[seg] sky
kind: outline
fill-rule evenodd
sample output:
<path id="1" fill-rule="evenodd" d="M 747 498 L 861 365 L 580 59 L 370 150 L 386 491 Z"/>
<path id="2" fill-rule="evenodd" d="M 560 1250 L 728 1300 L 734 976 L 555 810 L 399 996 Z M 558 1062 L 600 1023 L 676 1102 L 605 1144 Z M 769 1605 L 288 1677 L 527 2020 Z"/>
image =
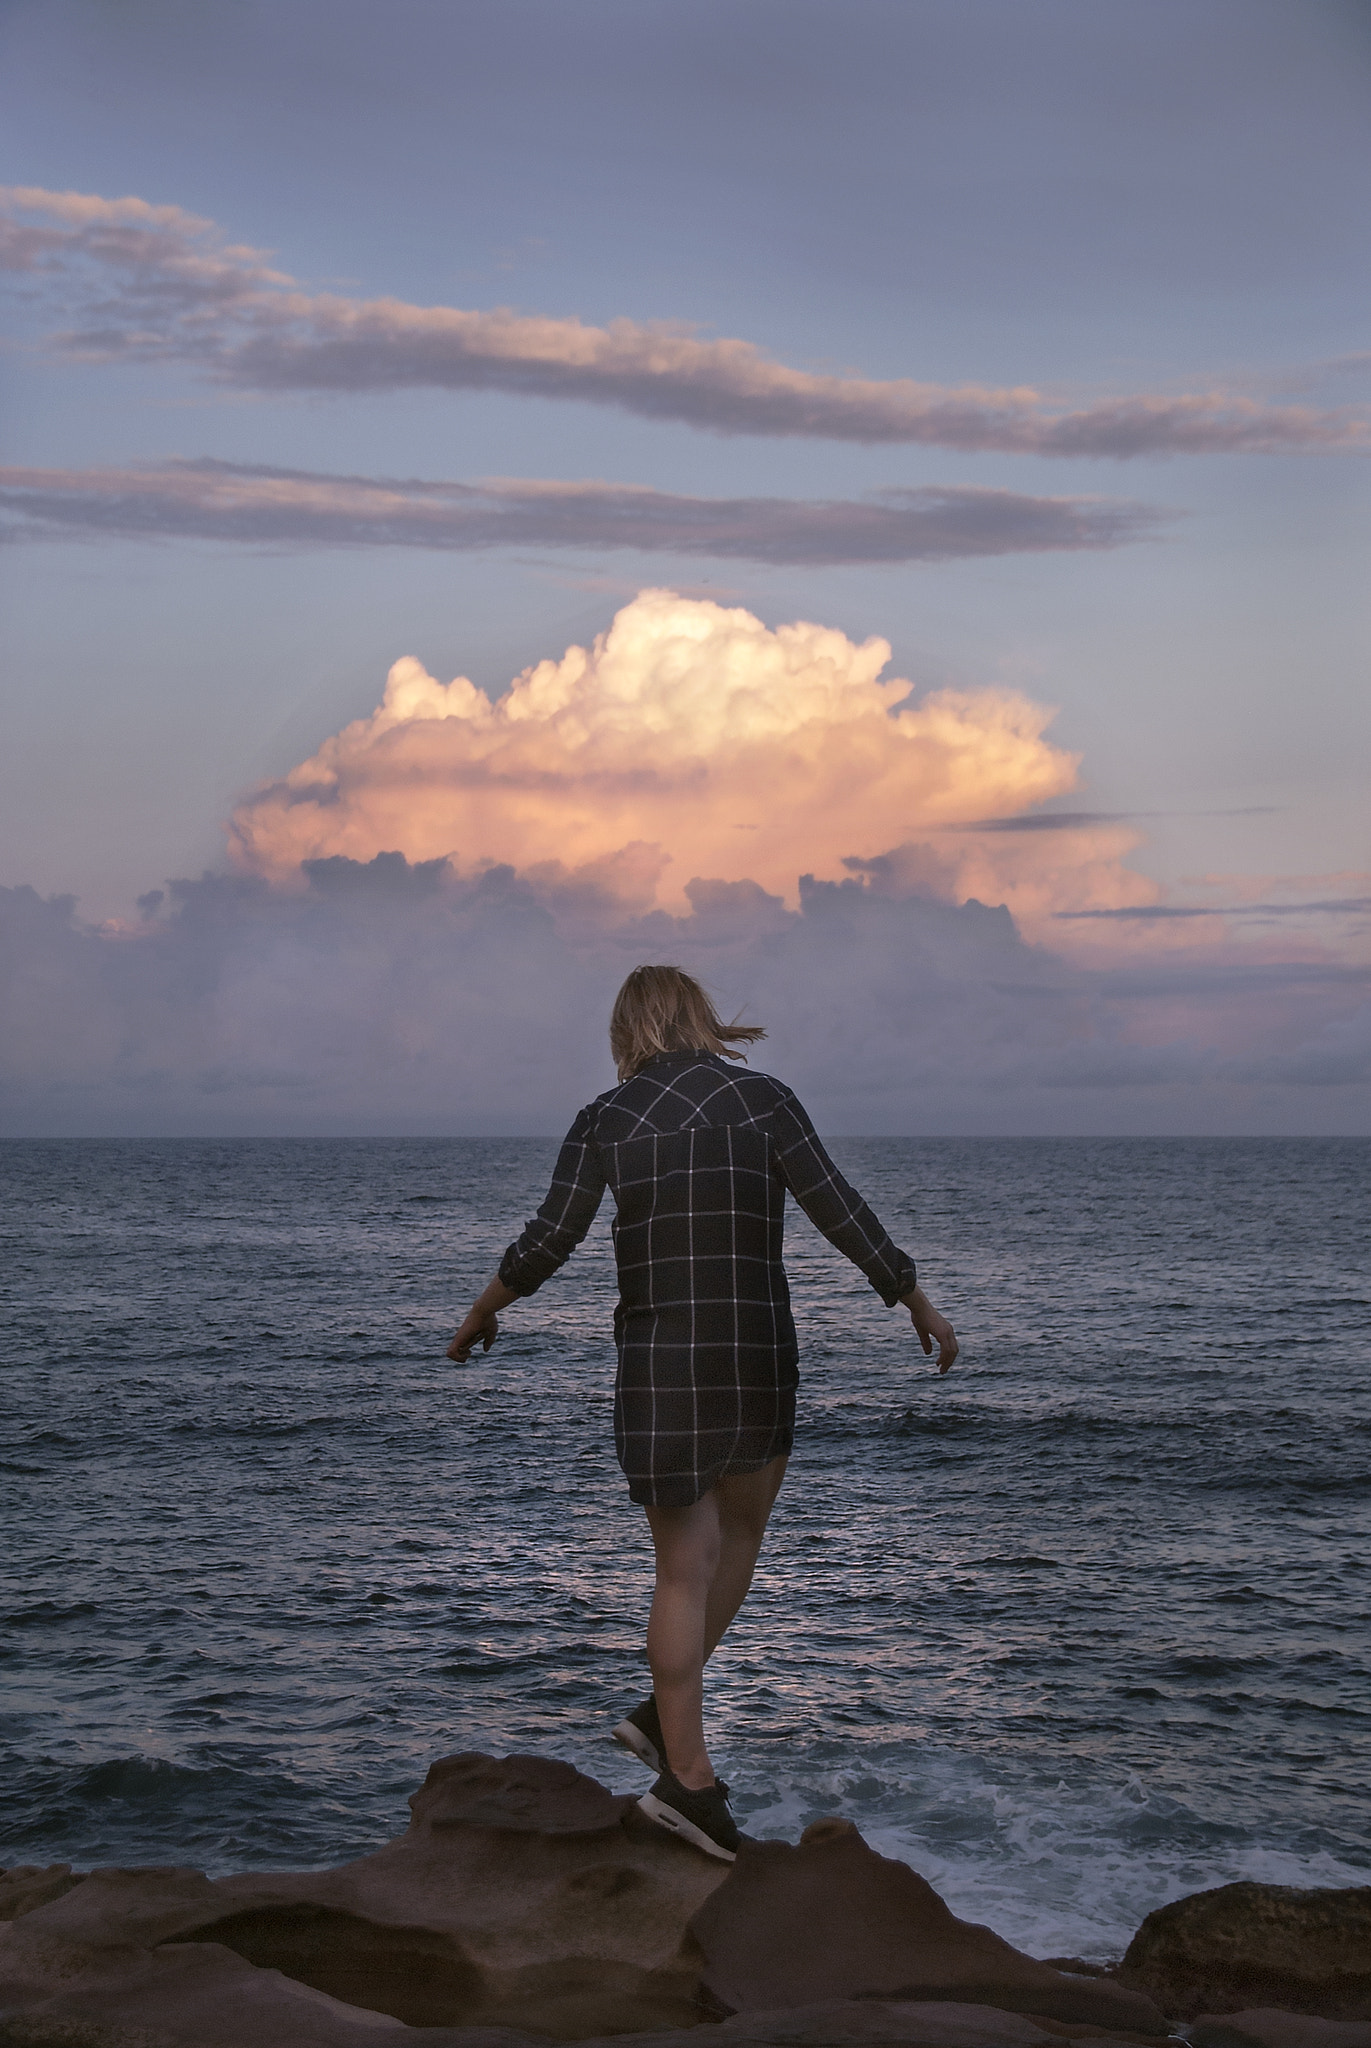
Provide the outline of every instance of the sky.
<path id="1" fill-rule="evenodd" d="M 640 959 L 677 959 L 772 1035 L 762 1053 L 835 1133 L 1371 1133 L 1371 693 L 1367 686 L 1371 13 L 1340 0 L 424 0 L 0 1 L 0 260 L 8 284 L 0 477 L 0 1132 L 557 1131 L 611 1076 L 603 1025 L 617 980 Z"/>

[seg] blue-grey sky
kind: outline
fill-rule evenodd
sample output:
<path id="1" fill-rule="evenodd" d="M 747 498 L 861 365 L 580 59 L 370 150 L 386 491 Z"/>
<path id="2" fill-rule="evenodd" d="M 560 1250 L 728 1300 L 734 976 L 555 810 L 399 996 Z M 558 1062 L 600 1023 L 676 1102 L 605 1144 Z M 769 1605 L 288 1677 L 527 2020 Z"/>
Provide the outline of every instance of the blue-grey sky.
<path id="1" fill-rule="evenodd" d="M 0 746 L 0 884 L 78 896 L 77 920 L 136 920 L 135 898 L 225 861 L 225 824 L 253 786 L 285 775 L 376 704 L 397 658 L 499 694 L 523 668 L 593 640 L 645 585 L 890 644 L 912 708 L 939 691 L 1013 693 L 1058 710 L 1050 744 L 1081 759 L 1074 789 L 996 782 L 978 712 L 986 805 L 1124 818 L 1136 845 L 1080 841 L 1068 880 L 996 870 L 1024 937 L 1084 966 L 1087 925 L 1042 922 L 1085 907 L 1230 910 L 1187 940 L 1186 957 L 1358 976 L 1368 961 L 1366 587 L 1371 19 L 1363 5 L 1257 0 L 485 0 L 288 0 L 193 9 L 164 0 L 11 0 L 0 8 L 0 178 L 11 190 L 12 339 L 5 358 L 5 674 Z M 842 840 L 847 812 L 814 811 L 812 865 L 822 878 L 885 848 Z M 1138 923 L 1095 921 L 1093 973 L 1161 957 Z M 345 795 L 350 834 L 306 850 L 370 860 L 390 826 Z M 1322 1106 L 1251 1109 L 1256 1125 L 1322 1129 L 1352 1110 Z M 1347 979 L 1308 1032 L 1366 1030 Z M 1199 1013 L 1167 1023 L 1168 1043 L 1236 1042 Z M 451 851 L 521 864 L 497 830 Z M 1301 1025 L 1261 1055 L 1293 1060 Z M 62 194 L 144 206 L 84 211 Z"/>

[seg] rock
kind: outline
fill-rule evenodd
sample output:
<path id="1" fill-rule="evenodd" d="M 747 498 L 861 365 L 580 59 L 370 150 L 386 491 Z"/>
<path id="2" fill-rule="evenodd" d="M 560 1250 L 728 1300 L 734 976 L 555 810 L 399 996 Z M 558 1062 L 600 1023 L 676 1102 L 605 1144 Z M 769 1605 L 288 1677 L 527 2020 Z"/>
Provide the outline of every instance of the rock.
<path id="1" fill-rule="evenodd" d="M 824 2044 L 902 2044 L 902 2048 L 1063 2048 L 1063 2042 L 1103 2041 L 1112 2044 L 1145 2044 L 1145 2048 L 1157 2048 L 1157 2036 L 1126 2033 L 1102 2033 L 1098 2028 L 1027 2016 L 988 2006 L 941 2001 L 861 2001 L 836 2001 L 773 2012 L 739 2014 L 721 2023 L 708 2036 L 694 2035 L 687 2048 L 744 2048 L 745 2043 L 767 2048 L 820 2048 Z"/>
<path id="2" fill-rule="evenodd" d="M 1220 2016 L 1204 2015 L 1189 2023 L 1185 2029 L 1186 2039 L 1197 2048 L 1371 2048 L 1371 2022 L 1331 2020 L 1267 2007 Z"/>
<path id="3" fill-rule="evenodd" d="M 1213 2016 L 1245 2009 L 1274 2008 L 1341 2020 L 1371 2019 L 1371 1887 L 1312 1889 L 1241 1882 L 1185 1897 L 1147 1916 L 1130 1945 L 1118 1970 L 1120 1981 L 1148 1993 L 1172 2017 Z"/>
<path id="4" fill-rule="evenodd" d="M 0 1927 L 0 2011 L 11 2017 L 69 1989 L 89 1998 L 89 2018 L 100 2019 L 109 1984 L 139 1970 L 162 1933 L 190 1914 L 202 1914 L 215 1895 L 207 1877 L 193 1870 L 98 1870 L 64 1895 Z"/>
<path id="5" fill-rule="evenodd" d="M 548 2048 L 559 2038 L 618 2048 L 877 2048 L 1049 2048 L 1064 2041 L 1154 2048 L 1165 2023 L 1145 1997 L 1032 1961 L 987 1930 L 960 1922 L 911 1869 L 876 1855 L 847 1821 L 816 1822 L 799 1846 L 750 1843 L 732 1867 L 688 1849 L 646 1820 L 633 1801 L 547 1759 L 469 1755 L 440 1760 L 413 1799 L 410 1829 L 372 1855 L 330 1871 L 210 1878 L 187 1868 L 13 1871 L 0 1884 L 15 1913 L 0 1930 L 0 2048 L 388 2048 L 415 2029 L 423 2048 Z"/>
<path id="6" fill-rule="evenodd" d="M 548 1835 L 600 1833 L 616 1827 L 636 1802 L 633 1795 L 615 1795 L 565 1762 L 521 1755 L 498 1760 L 475 1751 L 441 1759 L 430 1770 L 422 1788 L 408 1800 L 415 1822 L 433 1829 L 462 1825 L 508 1832 Z"/>
<path id="7" fill-rule="evenodd" d="M 0 1922 L 9 1921 L 63 1896 L 83 1881 L 82 1875 L 72 1875 L 70 1864 L 60 1863 L 45 1867 L 26 1865 L 14 1866 L 0 1873 Z"/>
<path id="8" fill-rule="evenodd" d="M 693 1913 L 726 1872 L 724 1864 L 684 1849 L 643 1817 L 631 1797 L 617 1798 L 570 1767 L 543 1759 L 442 1759 L 411 1802 L 414 1818 L 406 1834 L 369 1857 L 331 1871 L 235 1877 L 214 1882 L 191 1870 L 98 1871 L 76 1889 L 0 1931 L 0 2005 L 36 2007 L 70 1985 L 70 2017 L 100 2018 L 105 1991 L 79 1992 L 76 1985 L 107 1986 L 110 1972 L 156 1953 L 164 1970 L 181 1944 L 325 1995 L 362 2025 L 381 2015 L 413 2027 L 509 2027 L 521 2033 L 571 2038 L 693 2026 L 708 2017 L 698 2000 L 700 1958 L 685 1930 Z M 543 1831 L 534 1818 L 545 1799 L 551 1826 Z M 146 1973 L 138 1996 L 159 2000 Z"/>
<path id="9" fill-rule="evenodd" d="M 275 1968 L 349 2002 L 389 2013 L 411 2025 L 498 2025 L 565 2038 L 693 2025 L 706 2017 L 698 2002 L 699 1959 L 685 1932 L 692 1913 L 725 1874 L 725 1866 L 676 1844 L 642 1816 L 632 1797 L 616 1798 L 568 1766 L 537 1758 L 461 1759 L 436 1764 L 411 1804 L 414 1818 L 406 1835 L 359 1861 L 334 1871 L 268 1879 L 232 1878 L 218 1885 L 218 1913 L 178 1932 L 178 1939 L 217 1940 L 259 1966 Z M 552 1827 L 542 1832 L 531 1824 L 540 1798 L 548 1798 Z"/>
<path id="10" fill-rule="evenodd" d="M 766 2013 L 742 2013 L 707 2030 L 618 2037 L 610 2043 L 582 2043 L 580 2048 L 883 2048 L 883 2044 L 899 2044 L 899 2048 L 1063 2048 L 1068 2041 L 1076 2048 L 1093 2042 L 1103 2048 L 1126 2048 L 1129 2043 L 1158 2048 L 1156 2036 L 1104 2033 L 1096 2028 L 1028 2017 L 980 2006 L 928 2001 L 863 2001 L 835 2001 Z"/>
<path id="11" fill-rule="evenodd" d="M 148 2048 L 297 2048 L 387 2048 L 407 2031 L 394 2019 L 355 2010 L 274 1972 L 257 1971 L 221 1947 L 207 1945 L 110 1955 L 103 1970 L 84 1971 L 78 1983 L 60 1990 L 0 2022 L 0 2042 L 11 2048 Z"/>
<path id="12" fill-rule="evenodd" d="M 255 1986 L 225 1969 L 223 1950 L 181 1948 L 178 1973 L 148 1971 L 141 1983 L 110 1983 L 105 2021 L 69 2017 L 72 2003 L 59 1997 L 7 2024 L 0 2019 L 0 2048 L 190 2048 L 320 2048 L 472 2048 L 551 2048 L 546 2039 L 480 2028 L 405 2029 L 392 2020 L 361 2014 L 264 1972 Z M 927 2002 L 912 2004 L 833 2002 L 771 2014 L 748 2014 L 708 2030 L 656 2032 L 589 2039 L 581 2048 L 701 2048 L 702 2038 L 714 2048 L 942 2048 L 1066 2048 L 1124 2048 L 1142 2038 L 1029 2019 L 989 2008 Z M 154 2006 L 163 2025 L 150 2031 L 144 2021 Z M 201 1954 L 219 1957 L 216 1967 L 191 1962 Z"/>
<path id="13" fill-rule="evenodd" d="M 779 1842 L 745 1842 L 727 1876 L 698 1909 L 689 1927 L 704 1957 L 703 1989 L 720 2010 L 731 2014 L 831 2000 L 877 1999 L 974 2005 L 1151 2036 L 1167 2033 L 1165 2020 L 1150 1999 L 1112 1982 L 1069 1976 L 1022 1954 L 988 1929 L 958 1920 L 926 1882 L 904 1864 L 877 1855 L 854 1829 L 821 1823 L 796 1848 Z"/>
<path id="14" fill-rule="evenodd" d="M 824 1817 L 808 1825 L 801 1834 L 800 1846 L 811 1846 L 825 1841 L 848 1837 L 859 1837 L 859 1831 L 854 1823 L 842 1817 Z"/>

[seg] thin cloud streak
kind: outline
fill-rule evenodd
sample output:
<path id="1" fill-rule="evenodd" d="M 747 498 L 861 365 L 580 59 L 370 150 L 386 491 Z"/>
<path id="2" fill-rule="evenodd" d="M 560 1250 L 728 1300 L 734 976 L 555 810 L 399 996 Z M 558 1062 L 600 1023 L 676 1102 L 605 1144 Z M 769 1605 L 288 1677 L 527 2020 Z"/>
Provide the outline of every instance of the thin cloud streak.
<path id="1" fill-rule="evenodd" d="M 637 550 L 796 565 L 907 563 L 1065 550 L 1108 549 L 1149 537 L 1162 516 L 1146 507 L 1119 501 L 1033 496 L 1000 490 L 957 488 L 888 491 L 864 500 L 707 499 L 616 483 L 497 479 L 472 484 L 327 475 L 201 460 L 82 470 L 0 467 L 0 514 L 9 516 L 8 538 L 187 538 L 287 547 L 406 547 L 468 551 L 510 546 Z"/>
<path id="2" fill-rule="evenodd" d="M 258 249 L 227 243 L 214 223 L 171 206 L 22 187 L 0 187 L 0 266 L 27 276 L 41 294 L 64 296 L 77 323 L 51 338 L 59 352 L 74 360 L 179 362 L 199 366 L 221 382 L 259 391 L 369 392 L 405 389 L 482 390 L 594 403 L 715 432 L 1075 457 L 1366 450 L 1371 426 L 1357 409 L 1268 404 L 1237 389 L 1124 395 L 1073 408 L 1053 402 L 1031 387 L 987 388 L 807 372 L 779 362 L 741 338 L 701 339 L 688 324 L 617 319 L 604 326 L 501 309 L 481 311 L 304 291 Z"/>
<path id="3" fill-rule="evenodd" d="M 1004 818 L 983 818 L 942 829 L 986 833 L 1043 833 L 1066 832 L 1108 825 L 1131 823 L 1138 817 L 1151 814 L 1084 812 L 1041 813 Z"/>
<path id="4" fill-rule="evenodd" d="M 973 832 L 1003 833 L 1072 831 L 1100 825 L 1132 823 L 1160 819 L 1179 818 L 1275 815 L 1281 807 L 1273 805 L 1252 805 L 1195 811 L 1065 812 L 1025 815 L 1007 818 L 986 818 L 969 821 L 950 829 Z"/>
<path id="5" fill-rule="evenodd" d="M 1247 916 L 1302 916 L 1308 914 L 1364 914 L 1371 911 L 1371 896 L 1306 902 L 1263 902 L 1221 906 L 1138 905 L 1107 908 L 1090 908 L 1053 912 L 1056 918 L 1062 920 L 1108 920 L 1131 921 L 1186 920 L 1201 918 L 1227 918 Z"/>

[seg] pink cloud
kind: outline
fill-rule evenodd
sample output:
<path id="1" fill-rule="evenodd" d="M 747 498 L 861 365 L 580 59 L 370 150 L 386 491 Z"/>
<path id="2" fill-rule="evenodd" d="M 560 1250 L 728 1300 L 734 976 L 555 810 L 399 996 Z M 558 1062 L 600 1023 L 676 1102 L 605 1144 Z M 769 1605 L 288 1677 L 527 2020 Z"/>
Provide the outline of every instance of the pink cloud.
<path id="1" fill-rule="evenodd" d="M 622 609 L 605 635 L 528 669 L 494 703 L 462 676 L 444 686 L 410 658 L 393 665 L 378 709 L 328 740 L 306 761 L 245 799 L 233 816 L 233 855 L 241 869 L 283 878 L 305 860 L 338 855 L 363 862 L 392 849 L 411 859 L 575 868 L 624 856 L 625 848 L 655 848 L 657 901 L 679 910 L 694 879 L 752 883 L 793 904 L 800 874 L 837 879 L 867 869 L 873 886 L 915 880 L 950 898 L 1005 903 L 1032 929 L 1056 911 L 1152 901 L 1156 890 L 1121 861 L 1137 836 L 1126 824 L 1069 822 L 1053 834 L 989 834 L 965 821 L 1020 812 L 1073 789 L 1078 761 L 1045 738 L 1052 711 L 1007 690 L 940 691 L 914 703 L 909 681 L 883 679 L 891 648 L 879 638 L 857 645 L 835 630 L 803 621 L 771 630 L 747 611 L 649 589 Z"/>
<path id="2" fill-rule="evenodd" d="M 9 219 L 0 247 L 0 262 L 67 294 L 75 321 L 55 341 L 71 358 L 176 361 L 198 365 L 220 380 L 259 390 L 368 391 L 407 388 L 486 390 L 590 402 L 721 432 L 1080 457 L 1366 449 L 1371 431 L 1358 410 L 1268 404 L 1236 389 L 1122 395 L 1073 406 L 1026 385 L 1000 388 L 815 373 L 777 362 L 744 338 L 703 339 L 688 325 L 617 319 L 606 326 L 503 309 L 473 310 L 305 291 L 258 250 L 228 243 L 211 223 L 171 206 L 22 187 L 0 188 Z"/>
<path id="3" fill-rule="evenodd" d="M 1031 552 L 1110 548 L 1154 532 L 1158 516 L 1141 506 L 1092 498 L 1056 498 L 977 488 L 888 491 L 864 500 L 708 499 L 613 483 L 494 479 L 475 484 L 324 475 L 204 460 L 82 470 L 0 467 L 0 514 L 8 515 L 8 538 L 192 538 L 275 547 L 412 547 L 464 551 L 513 546 L 625 549 L 777 563 L 819 564 L 935 561 Z"/>

